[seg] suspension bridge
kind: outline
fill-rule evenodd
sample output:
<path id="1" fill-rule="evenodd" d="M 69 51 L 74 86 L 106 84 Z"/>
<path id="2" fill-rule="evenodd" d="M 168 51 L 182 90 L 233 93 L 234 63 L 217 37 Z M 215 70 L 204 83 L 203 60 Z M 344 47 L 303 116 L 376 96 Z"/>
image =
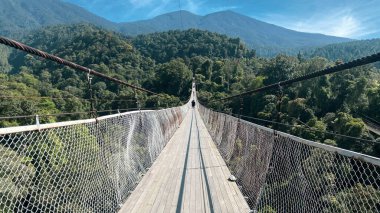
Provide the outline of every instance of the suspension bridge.
<path id="1" fill-rule="evenodd" d="M 193 84 L 190 101 L 182 106 L 159 110 L 140 110 L 109 115 L 90 119 L 46 124 L 4 128 L 0 129 L 0 209 L 4 212 L 380 212 L 380 159 L 370 156 L 307 140 L 252 123 L 230 115 L 214 111 L 198 103 L 195 85 Z M 153 92 L 107 76 L 92 70 L 5 38 L 0 38 L 0 43 L 49 59 L 81 71 L 149 93 Z M 379 60 L 380 53 L 355 62 L 341 65 L 297 79 L 277 83 L 266 87 L 268 89 L 343 70 L 355 64 L 357 66 Z M 266 88 L 246 92 L 248 93 L 258 92 Z M 192 99 L 196 101 L 196 107 L 191 106 Z"/>

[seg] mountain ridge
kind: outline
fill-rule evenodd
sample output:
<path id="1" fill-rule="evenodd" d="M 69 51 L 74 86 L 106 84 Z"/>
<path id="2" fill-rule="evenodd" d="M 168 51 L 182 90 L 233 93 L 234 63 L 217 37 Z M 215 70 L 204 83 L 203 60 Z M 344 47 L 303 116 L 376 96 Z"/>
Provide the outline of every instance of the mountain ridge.
<path id="1" fill-rule="evenodd" d="M 105 28 L 111 30 L 116 30 L 116 24 L 106 19 L 96 15 L 77 5 L 59 0 L 0 0 L 1 7 L 0 10 L 0 33 L 9 36 L 21 37 L 25 32 L 42 27 L 47 26 L 61 24 L 71 24 L 84 22 L 87 23 L 91 23 Z"/>
<path id="2" fill-rule="evenodd" d="M 2 6 L 0 9 L 0 33 L 15 38 L 21 37 L 30 30 L 46 26 L 60 24 L 89 23 L 130 36 L 175 30 L 199 29 L 226 35 L 232 37 L 239 37 L 248 47 L 256 50 L 259 55 L 264 56 L 271 56 L 281 53 L 296 53 L 302 49 L 312 47 L 317 47 L 335 43 L 352 41 L 352 39 L 330 36 L 319 34 L 300 32 L 292 30 L 279 26 L 261 21 L 235 12 L 230 10 L 211 13 L 203 16 L 197 15 L 187 11 L 176 11 L 160 15 L 150 19 L 131 22 L 116 23 L 103 18 L 92 13 L 79 6 L 60 0 L 0 0 Z"/>
<path id="3" fill-rule="evenodd" d="M 265 49 L 274 49 L 278 52 L 294 48 L 298 50 L 304 48 L 318 46 L 323 46 L 328 44 L 352 41 L 352 39 L 325 35 L 316 33 L 308 33 L 295 31 L 279 26 L 261 21 L 235 12 L 230 10 L 212 13 L 202 16 L 197 15 L 187 11 L 177 11 L 157 16 L 151 19 L 132 22 L 121 23 L 120 31 L 124 34 L 134 36 L 141 34 L 147 34 L 157 32 L 180 29 L 184 30 L 192 28 L 210 31 L 227 35 L 231 37 L 240 37 L 246 43 L 248 47 L 255 49 L 264 53 Z M 172 21 L 170 25 L 167 21 Z"/>

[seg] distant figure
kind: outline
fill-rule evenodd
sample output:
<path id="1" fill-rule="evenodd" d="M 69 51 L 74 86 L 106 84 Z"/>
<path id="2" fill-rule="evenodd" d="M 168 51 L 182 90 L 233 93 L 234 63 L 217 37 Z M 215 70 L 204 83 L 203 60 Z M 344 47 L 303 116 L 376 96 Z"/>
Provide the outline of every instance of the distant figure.
<path id="1" fill-rule="evenodd" d="M 194 109 L 195 106 L 195 100 L 192 100 L 191 104 Z"/>

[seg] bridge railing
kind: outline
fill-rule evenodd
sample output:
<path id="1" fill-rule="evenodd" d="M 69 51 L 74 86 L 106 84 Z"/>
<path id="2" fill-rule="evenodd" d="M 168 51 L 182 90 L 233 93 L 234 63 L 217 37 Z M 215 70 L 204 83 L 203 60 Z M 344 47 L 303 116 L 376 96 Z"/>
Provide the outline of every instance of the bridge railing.
<path id="1" fill-rule="evenodd" d="M 0 129 L 0 212 L 115 212 L 125 200 L 160 153 L 182 121 L 188 107 L 183 106 L 175 108 L 155 111 L 138 111 L 125 113 L 85 120 L 39 125 Z"/>
<path id="2" fill-rule="evenodd" d="M 226 114 L 215 112 L 200 105 L 199 111 L 209 131 L 232 174 L 237 177 L 237 182 L 252 209 L 259 212 L 380 212 L 380 159 L 331 146 L 303 139 L 248 122 Z"/>

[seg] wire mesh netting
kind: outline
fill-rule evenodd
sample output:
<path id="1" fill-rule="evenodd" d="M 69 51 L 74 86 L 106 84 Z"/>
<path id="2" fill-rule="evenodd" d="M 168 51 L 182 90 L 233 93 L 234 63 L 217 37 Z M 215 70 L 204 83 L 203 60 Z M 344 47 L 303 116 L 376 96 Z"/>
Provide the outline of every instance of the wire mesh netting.
<path id="1" fill-rule="evenodd" d="M 145 111 L 123 114 L 101 118 L 97 121 L 91 120 L 61 126 L 29 131 L 19 131 L 12 133 L 7 133 L 7 129 L 3 129 L 0 135 L 0 212 L 115 212 L 126 199 L 152 164 L 178 127 L 187 110 L 187 106 L 155 111 Z"/>
<path id="2" fill-rule="evenodd" d="M 380 212 L 380 159 L 306 140 L 241 120 L 226 114 L 214 112 L 200 105 L 199 111 L 213 139 L 230 170 L 237 178 L 237 183 L 252 209 L 257 212 L 273 213 L 278 212 Z"/>

